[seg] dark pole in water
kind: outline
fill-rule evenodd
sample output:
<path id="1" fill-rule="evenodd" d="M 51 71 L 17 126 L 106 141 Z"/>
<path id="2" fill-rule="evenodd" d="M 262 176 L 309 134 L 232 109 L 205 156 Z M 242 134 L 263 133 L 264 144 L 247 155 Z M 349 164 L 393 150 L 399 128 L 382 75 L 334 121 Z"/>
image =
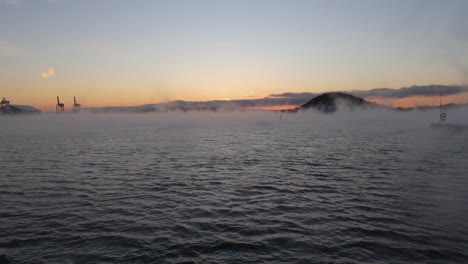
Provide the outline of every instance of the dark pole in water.
<path id="1" fill-rule="evenodd" d="M 441 123 L 446 121 L 446 114 L 442 112 L 442 100 L 441 102 L 442 98 L 441 100 L 442 96 L 442 91 L 440 91 L 440 99 L 439 106 L 440 118 L 439 123 Z"/>

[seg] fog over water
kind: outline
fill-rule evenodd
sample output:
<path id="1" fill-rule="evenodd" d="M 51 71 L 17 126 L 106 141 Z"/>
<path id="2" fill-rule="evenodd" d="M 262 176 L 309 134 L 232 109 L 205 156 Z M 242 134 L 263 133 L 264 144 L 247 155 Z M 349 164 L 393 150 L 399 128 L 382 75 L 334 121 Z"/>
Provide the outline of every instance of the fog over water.
<path id="1" fill-rule="evenodd" d="M 29 116 L 0 116 L 0 263 L 346 263 L 468 263 L 468 131 L 433 129 L 429 125 L 438 119 L 438 111 L 418 112 L 356 111 L 331 114 L 308 112 L 288 114 L 276 112 L 158 113 L 136 114 L 44 114 Z M 468 120 L 466 110 L 447 111 L 449 120 L 462 123 Z"/>

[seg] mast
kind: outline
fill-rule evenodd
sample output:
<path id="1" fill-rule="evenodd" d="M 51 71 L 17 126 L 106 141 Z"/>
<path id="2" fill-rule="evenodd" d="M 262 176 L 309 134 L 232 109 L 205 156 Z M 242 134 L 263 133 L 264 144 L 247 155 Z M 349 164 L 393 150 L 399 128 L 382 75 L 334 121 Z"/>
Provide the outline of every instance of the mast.
<path id="1" fill-rule="evenodd" d="M 440 100 L 439 105 L 439 112 L 441 115 L 442 111 L 442 106 L 441 101 L 442 93 L 440 90 L 439 95 L 440 95 L 439 100 L 440 98 L 439 102 Z"/>
<path id="2" fill-rule="evenodd" d="M 442 112 L 442 91 L 440 91 L 440 99 L 439 106 L 440 118 L 439 123 L 441 123 L 446 121 L 446 113 Z"/>

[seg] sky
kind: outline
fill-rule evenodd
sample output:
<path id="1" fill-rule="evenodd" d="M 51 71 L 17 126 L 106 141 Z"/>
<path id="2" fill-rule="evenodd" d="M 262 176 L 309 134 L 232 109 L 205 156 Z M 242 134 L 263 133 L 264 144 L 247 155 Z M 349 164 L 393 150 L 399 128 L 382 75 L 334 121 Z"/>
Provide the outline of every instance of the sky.
<path id="1" fill-rule="evenodd" d="M 83 106 L 126 106 L 178 100 L 248 99 L 288 92 L 302 92 L 319 93 L 329 91 L 369 90 L 376 88 L 397 88 L 415 85 L 464 85 L 468 83 L 468 0 L 394 0 L 390 1 L 378 0 L 238 0 L 234 1 L 206 0 L 0 0 L 0 96 L 18 104 L 29 104 L 45 110 L 55 108 L 56 96 L 70 106 L 75 95 Z M 466 94 L 462 94 L 454 100 L 468 101 Z M 423 103 L 417 98 L 406 104 Z"/>

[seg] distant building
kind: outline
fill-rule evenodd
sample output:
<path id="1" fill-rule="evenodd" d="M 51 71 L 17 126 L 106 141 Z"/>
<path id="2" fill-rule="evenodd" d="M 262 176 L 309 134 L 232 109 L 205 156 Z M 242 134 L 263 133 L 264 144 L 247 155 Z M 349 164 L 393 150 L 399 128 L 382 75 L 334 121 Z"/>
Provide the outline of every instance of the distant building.
<path id="1" fill-rule="evenodd" d="M 1 102 L 0 103 L 0 113 L 7 114 L 19 114 L 36 113 L 40 113 L 41 111 L 31 106 L 25 105 L 14 105 L 10 104 L 10 102 L 4 98 L 3 98 Z"/>

